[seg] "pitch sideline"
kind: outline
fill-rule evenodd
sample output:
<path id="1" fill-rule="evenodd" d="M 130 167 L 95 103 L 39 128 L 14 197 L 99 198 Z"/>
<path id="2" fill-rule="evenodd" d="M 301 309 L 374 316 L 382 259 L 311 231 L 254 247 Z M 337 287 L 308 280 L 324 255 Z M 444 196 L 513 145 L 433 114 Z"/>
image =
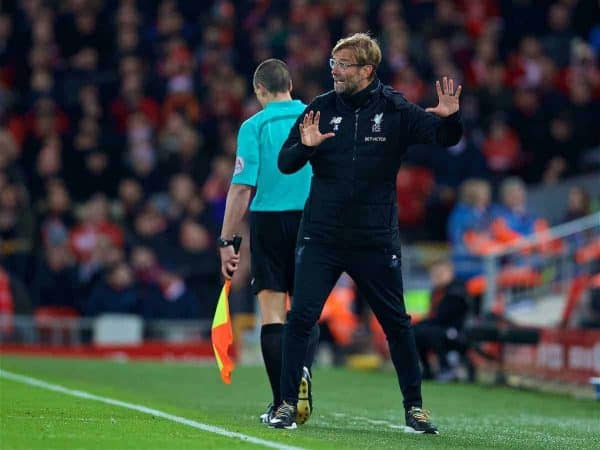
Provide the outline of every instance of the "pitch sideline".
<path id="1" fill-rule="evenodd" d="M 234 432 L 215 426 L 202 423 L 141 405 L 126 402 L 85 392 L 80 390 L 70 389 L 60 385 L 50 383 L 34 378 L 14 373 L 0 369 L 0 378 L 4 378 L 10 380 L 56 392 L 84 399 L 91 400 L 140 412 L 158 417 L 195 428 L 204 431 L 227 437 L 238 439 L 242 441 L 280 450 L 305 450 L 300 447 L 291 446 L 246 435 L 242 433 Z"/>

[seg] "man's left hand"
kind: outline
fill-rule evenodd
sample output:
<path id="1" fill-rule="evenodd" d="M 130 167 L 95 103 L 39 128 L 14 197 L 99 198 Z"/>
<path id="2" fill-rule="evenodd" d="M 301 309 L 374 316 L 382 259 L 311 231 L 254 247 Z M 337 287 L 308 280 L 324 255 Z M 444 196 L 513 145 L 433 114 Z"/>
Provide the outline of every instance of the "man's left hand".
<path id="1" fill-rule="evenodd" d="M 240 257 L 239 253 L 235 253 L 235 251 L 232 245 L 228 245 L 230 246 L 223 247 L 219 249 L 221 261 L 221 272 L 223 276 L 227 279 L 231 279 L 233 275 L 237 269 L 240 261 Z"/>
<path id="2" fill-rule="evenodd" d="M 460 84 L 454 92 L 454 80 L 443 76 L 442 83 L 436 80 L 436 89 L 438 97 L 438 105 L 434 108 L 427 108 L 426 111 L 435 114 L 440 117 L 447 117 L 459 110 L 459 98 L 462 91 L 462 87 Z"/>

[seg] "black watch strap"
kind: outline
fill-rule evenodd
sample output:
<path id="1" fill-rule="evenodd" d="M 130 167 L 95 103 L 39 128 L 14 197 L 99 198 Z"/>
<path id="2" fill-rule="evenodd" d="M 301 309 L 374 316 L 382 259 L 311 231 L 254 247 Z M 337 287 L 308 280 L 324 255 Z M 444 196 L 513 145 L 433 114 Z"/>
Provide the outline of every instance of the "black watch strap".
<path id="1" fill-rule="evenodd" d="M 229 246 L 234 245 L 234 241 L 233 239 L 229 239 L 229 240 L 222 237 L 218 237 L 217 242 L 218 247 L 223 248 Z"/>

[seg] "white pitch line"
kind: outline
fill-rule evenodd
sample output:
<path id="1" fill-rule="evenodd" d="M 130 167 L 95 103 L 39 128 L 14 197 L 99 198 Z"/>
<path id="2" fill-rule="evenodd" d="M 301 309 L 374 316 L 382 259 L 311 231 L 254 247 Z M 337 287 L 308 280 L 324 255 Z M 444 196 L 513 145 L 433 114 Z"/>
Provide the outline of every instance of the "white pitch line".
<path id="1" fill-rule="evenodd" d="M 407 427 L 403 425 L 398 425 L 390 422 L 386 420 L 377 420 L 366 417 L 356 416 L 351 416 L 347 414 L 337 412 L 332 414 L 337 417 L 350 418 L 356 420 L 366 422 L 375 425 L 384 425 L 390 427 L 388 428 L 406 430 Z"/>
<path id="2" fill-rule="evenodd" d="M 151 408 L 141 405 L 126 402 L 106 397 L 95 395 L 84 391 L 71 389 L 26 376 L 10 372 L 0 369 L 0 377 L 25 384 L 76 397 L 95 401 L 132 410 L 151 415 L 201 430 L 227 437 L 233 438 L 263 446 L 280 450 L 304 450 L 304 449 L 258 438 L 206 424 Z"/>

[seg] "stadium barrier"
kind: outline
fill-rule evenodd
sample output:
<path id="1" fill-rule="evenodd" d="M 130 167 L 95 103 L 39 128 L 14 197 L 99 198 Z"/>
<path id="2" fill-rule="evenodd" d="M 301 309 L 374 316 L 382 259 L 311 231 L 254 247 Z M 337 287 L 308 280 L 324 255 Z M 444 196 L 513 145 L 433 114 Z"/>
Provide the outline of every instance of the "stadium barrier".
<path id="1" fill-rule="evenodd" d="M 4 330 L 0 335 L 0 354 L 25 354 L 34 355 L 97 358 L 164 359 L 175 359 L 192 360 L 213 358 L 213 352 L 209 338 L 210 328 L 210 320 L 162 320 L 142 321 L 139 317 L 107 315 L 96 319 L 77 317 L 45 317 L 28 316 L 0 317 L 0 329 Z M 133 331 L 125 334 L 115 331 L 111 324 L 133 324 Z M 141 336 L 135 329 L 141 326 Z"/>
<path id="2" fill-rule="evenodd" d="M 600 329 L 580 329 L 586 318 L 585 304 L 588 299 L 590 283 L 600 272 L 600 212 L 559 226 L 525 239 L 485 257 L 485 289 L 483 293 L 482 316 L 490 321 L 473 327 L 470 331 L 473 342 L 494 342 L 496 354 L 499 363 L 499 379 L 506 379 L 505 375 L 512 374 L 543 380 L 582 384 L 587 384 L 590 378 L 600 375 Z"/>
<path id="3" fill-rule="evenodd" d="M 550 229 L 519 241 L 484 257 L 484 269 L 485 287 L 482 310 L 486 312 L 501 312 L 516 323 L 533 326 L 559 326 L 570 289 L 580 276 L 590 276 L 600 271 L 600 212 Z"/>

